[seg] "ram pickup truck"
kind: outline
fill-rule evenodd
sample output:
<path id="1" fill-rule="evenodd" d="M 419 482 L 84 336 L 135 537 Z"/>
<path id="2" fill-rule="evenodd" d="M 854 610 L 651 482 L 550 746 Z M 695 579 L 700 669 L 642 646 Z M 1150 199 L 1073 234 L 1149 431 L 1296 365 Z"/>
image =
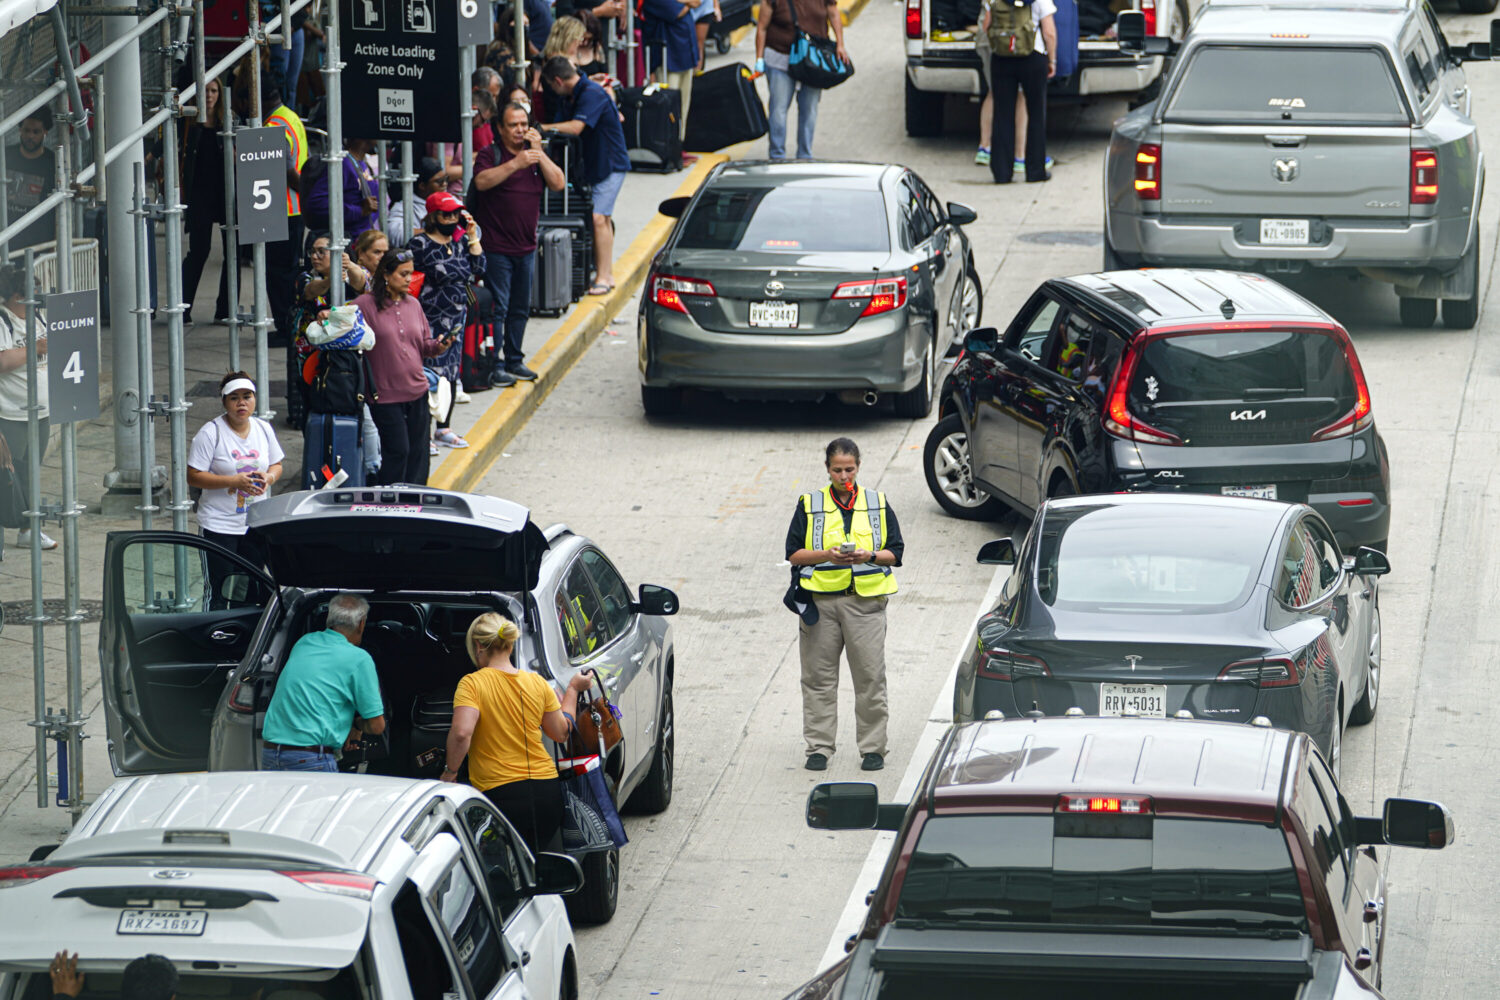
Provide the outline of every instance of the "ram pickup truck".
<path id="1" fill-rule="evenodd" d="M 1190 1000 L 1370 1000 L 1378 995 L 1386 914 L 1385 886 L 1376 845 L 1439 849 L 1454 840 L 1453 820 L 1440 804 L 1411 799 L 1387 799 L 1381 817 L 1354 816 L 1309 736 L 1263 725 L 1172 719 L 1055 717 L 995 720 L 957 725 L 948 730 L 908 804 L 881 804 L 873 783 L 820 783 L 809 796 L 806 822 L 815 829 L 886 829 L 897 835 L 861 930 L 849 940 L 850 955 L 792 993 L 787 1000 L 965 1000 L 1002 996 L 1009 1000 Z"/>

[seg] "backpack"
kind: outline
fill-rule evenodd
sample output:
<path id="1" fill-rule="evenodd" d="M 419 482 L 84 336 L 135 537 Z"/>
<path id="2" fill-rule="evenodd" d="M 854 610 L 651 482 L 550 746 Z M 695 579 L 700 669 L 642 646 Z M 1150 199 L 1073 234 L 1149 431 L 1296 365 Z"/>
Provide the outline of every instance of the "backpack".
<path id="1" fill-rule="evenodd" d="M 364 352 L 349 350 L 317 350 L 314 355 L 313 370 L 308 390 L 308 411 L 314 413 L 359 416 L 365 404 L 377 402 Z"/>
<path id="2" fill-rule="evenodd" d="M 997 0 L 991 7 L 987 37 L 993 54 L 1000 57 L 1026 57 L 1036 52 L 1036 29 L 1030 5 L 1018 6 L 1007 0 Z"/>

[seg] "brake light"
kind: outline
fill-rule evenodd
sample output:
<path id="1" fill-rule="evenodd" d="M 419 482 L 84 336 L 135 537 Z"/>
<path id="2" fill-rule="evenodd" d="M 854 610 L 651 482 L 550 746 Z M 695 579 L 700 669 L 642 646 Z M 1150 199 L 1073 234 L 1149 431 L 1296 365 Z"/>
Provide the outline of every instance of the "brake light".
<path id="1" fill-rule="evenodd" d="M 903 275 L 889 278 L 879 278 L 848 282 L 838 285 L 830 298 L 837 300 L 870 298 L 860 316 L 871 316 L 895 310 L 905 305 L 907 297 L 907 278 Z"/>
<path id="2" fill-rule="evenodd" d="M 1103 425 L 1106 431 L 1120 437 L 1145 443 L 1179 446 L 1184 442 L 1177 436 L 1154 428 L 1137 419 L 1130 411 L 1128 404 L 1128 387 L 1138 364 L 1141 351 L 1140 341 L 1130 345 L 1111 389 Z"/>
<path id="3" fill-rule="evenodd" d="M 255 697 L 255 689 L 254 684 L 240 681 L 232 688 L 226 705 L 230 710 L 248 715 L 256 710 Z"/>
<path id="4" fill-rule="evenodd" d="M 72 870 L 72 866 L 38 865 L 26 864 L 16 866 L 0 868 L 0 889 L 12 887 L 29 883 L 60 873 Z"/>
<path id="5" fill-rule="evenodd" d="M 1153 811 L 1150 796 L 1125 796 L 1081 795 L 1065 793 L 1058 798 L 1057 811 L 1063 813 L 1092 813 L 1138 815 L 1149 815 Z"/>
<path id="6" fill-rule="evenodd" d="M 1142 200 L 1161 200 L 1161 180 L 1162 150 L 1160 144 L 1150 143 L 1142 143 L 1138 147 L 1135 159 L 1135 175 L 1134 186 L 1137 197 Z M 1152 33 L 1148 26 L 1148 34 Z"/>
<path id="7" fill-rule="evenodd" d="M 1296 686 L 1300 683 L 1300 673 L 1294 660 L 1282 657 L 1257 660 L 1249 660 L 1233 663 L 1223 669 L 1219 675 L 1218 680 L 1254 681 L 1261 688 L 1270 688 Z"/>
<path id="8" fill-rule="evenodd" d="M 1036 677 L 1052 676 L 1046 662 L 1039 658 L 1021 654 L 1017 654 L 1002 648 L 993 648 L 981 651 L 976 662 L 976 672 L 978 676 L 990 679 L 1006 681 Z"/>
<path id="9" fill-rule="evenodd" d="M 1145 31 L 1148 36 L 1153 36 L 1157 34 L 1157 9 L 1156 0 L 1141 0 L 1140 8 L 1145 20 Z"/>
<path id="10" fill-rule="evenodd" d="M 1367 497 L 1361 498 L 1339 499 L 1336 504 L 1342 507 L 1353 507 L 1370 505 L 1374 503 L 1373 498 Z"/>
<path id="11" fill-rule="evenodd" d="M 1436 151 L 1428 149 L 1413 149 L 1411 153 L 1410 196 L 1411 204 L 1431 204 L 1437 202 L 1439 193 L 1438 162 Z"/>
<path id="12" fill-rule="evenodd" d="M 905 17 L 905 27 L 906 37 L 912 39 L 919 39 L 922 35 L 922 11 L 921 0 L 906 0 Z"/>
<path id="13" fill-rule="evenodd" d="M 716 296 L 716 292 L 709 282 L 700 280 L 668 275 L 656 275 L 651 278 L 652 300 L 654 304 L 686 314 L 688 310 L 681 296 L 686 295 L 712 297 Z"/>
<path id="14" fill-rule="evenodd" d="M 1320 441 L 1345 437 L 1369 427 L 1373 422 L 1372 403 L 1367 383 L 1361 366 L 1350 342 L 1346 338 L 1343 343 L 1344 356 L 1355 388 L 1356 398 L 1354 406 L 1337 421 L 1318 430 L 1313 434 L 1311 440 Z"/>
<path id="15" fill-rule="evenodd" d="M 378 882 L 374 877 L 344 872 L 314 871 L 282 871 L 278 873 L 312 889 L 337 895 L 366 900 L 371 898 Z"/>

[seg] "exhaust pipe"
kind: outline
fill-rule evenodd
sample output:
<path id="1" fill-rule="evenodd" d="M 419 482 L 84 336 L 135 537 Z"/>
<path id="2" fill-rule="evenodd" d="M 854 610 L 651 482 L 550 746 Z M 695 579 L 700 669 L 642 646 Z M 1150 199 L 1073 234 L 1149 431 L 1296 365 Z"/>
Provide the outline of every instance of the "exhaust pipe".
<path id="1" fill-rule="evenodd" d="M 879 396 L 878 392 L 871 390 L 867 390 L 862 397 L 862 402 L 867 406 L 874 406 L 878 402 Z"/>

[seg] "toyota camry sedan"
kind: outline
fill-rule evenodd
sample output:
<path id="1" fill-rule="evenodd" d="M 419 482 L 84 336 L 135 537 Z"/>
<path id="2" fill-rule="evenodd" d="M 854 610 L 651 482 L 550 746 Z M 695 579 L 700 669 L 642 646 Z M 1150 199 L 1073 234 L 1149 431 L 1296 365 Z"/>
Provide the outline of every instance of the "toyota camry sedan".
<path id="1" fill-rule="evenodd" d="M 996 606 L 980 618 L 958 670 L 954 694 L 955 720 L 970 721 L 996 711 L 1007 717 L 1020 714 L 1166 717 L 1185 712 L 1197 718 L 1246 723 L 1263 716 L 1274 725 L 1311 734 L 1337 771 L 1344 725 L 1370 723 L 1378 706 L 1381 648 L 1378 578 L 1391 568 L 1383 553 L 1367 547 L 1345 557 L 1323 517 L 1306 505 L 1255 499 L 1203 496 L 1103 495 L 1047 500 L 1038 511 L 1017 555 L 1010 538 L 989 543 L 980 550 L 979 561 L 1014 565 Z"/>
<path id="2" fill-rule="evenodd" d="M 981 319 L 982 293 L 965 227 L 977 217 L 971 208 L 941 201 L 916 173 L 897 165 L 825 162 L 734 162 L 717 166 L 696 194 L 662 202 L 661 213 L 680 219 L 654 262 L 641 298 L 638 328 L 638 360 L 644 410 L 650 415 L 676 412 L 686 389 L 706 389 L 738 398 L 816 399 L 832 392 L 845 402 L 873 405 L 889 395 L 899 416 L 924 417 L 931 410 L 940 359 Z"/>

